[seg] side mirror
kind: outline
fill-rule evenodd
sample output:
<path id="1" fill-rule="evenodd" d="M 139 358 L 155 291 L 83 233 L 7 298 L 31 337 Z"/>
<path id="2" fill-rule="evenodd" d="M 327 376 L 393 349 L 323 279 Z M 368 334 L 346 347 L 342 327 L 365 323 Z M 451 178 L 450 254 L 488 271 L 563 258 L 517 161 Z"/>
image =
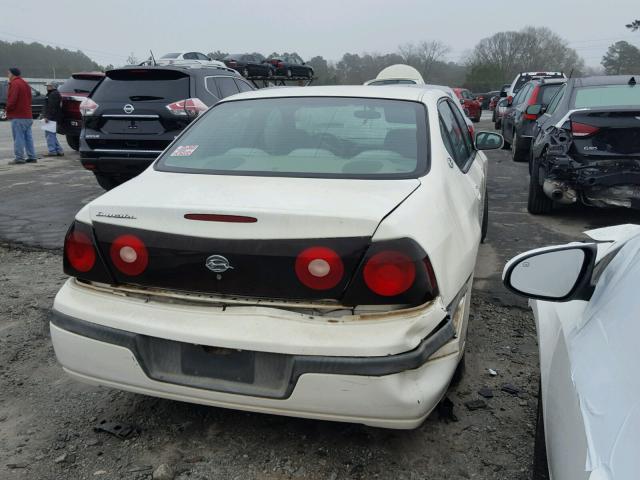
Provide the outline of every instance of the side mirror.
<path id="1" fill-rule="evenodd" d="M 476 133 L 474 141 L 477 150 L 488 150 L 499 149 L 503 147 L 504 143 L 504 139 L 500 134 L 493 132 L 480 131 Z"/>
<path id="2" fill-rule="evenodd" d="M 544 109 L 542 105 L 538 104 L 533 104 L 535 105 L 529 105 L 526 109 L 526 114 L 538 116 L 543 113 Z"/>
<path id="3" fill-rule="evenodd" d="M 534 299 L 562 302 L 578 299 L 588 300 L 593 292 L 593 288 L 590 283 L 597 252 L 596 243 L 574 243 L 561 246 L 540 248 L 526 252 L 515 257 L 506 264 L 503 273 L 503 284 L 511 291 L 519 295 Z"/>

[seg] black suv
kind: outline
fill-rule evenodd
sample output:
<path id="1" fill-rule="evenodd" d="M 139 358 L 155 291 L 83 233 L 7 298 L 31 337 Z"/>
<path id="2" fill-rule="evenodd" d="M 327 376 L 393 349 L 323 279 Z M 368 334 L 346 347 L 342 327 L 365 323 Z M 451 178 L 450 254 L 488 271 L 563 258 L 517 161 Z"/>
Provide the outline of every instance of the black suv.
<path id="1" fill-rule="evenodd" d="M 107 71 L 104 78 L 80 107 L 84 122 L 80 138 L 81 161 L 85 169 L 93 171 L 99 184 L 108 190 L 134 177 L 146 169 L 183 129 L 201 113 L 220 99 L 237 93 L 256 89 L 235 71 L 223 67 L 199 66 L 128 67 Z"/>
<path id="2" fill-rule="evenodd" d="M 33 118 L 38 118 L 43 111 L 46 98 L 46 96 L 41 93 L 32 87 L 31 86 L 32 96 L 32 110 Z M 9 81 L 0 81 L 0 121 L 3 121 L 7 119 L 6 112 L 6 106 L 8 91 Z"/>

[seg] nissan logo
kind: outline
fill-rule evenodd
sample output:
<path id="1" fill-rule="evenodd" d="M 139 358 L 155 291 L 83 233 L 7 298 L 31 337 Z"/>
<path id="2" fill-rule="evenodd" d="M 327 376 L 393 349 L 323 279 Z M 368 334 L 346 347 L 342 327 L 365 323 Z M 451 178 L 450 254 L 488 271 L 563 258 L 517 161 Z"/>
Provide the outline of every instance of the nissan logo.
<path id="1" fill-rule="evenodd" d="M 131 114 L 135 110 L 133 105 L 129 104 L 127 104 L 123 107 L 123 111 L 127 114 Z"/>
<path id="2" fill-rule="evenodd" d="M 235 268 L 231 266 L 229 260 L 223 256 L 219 255 L 212 255 L 207 258 L 205 265 L 208 269 L 216 273 L 223 273 L 230 269 Z"/>

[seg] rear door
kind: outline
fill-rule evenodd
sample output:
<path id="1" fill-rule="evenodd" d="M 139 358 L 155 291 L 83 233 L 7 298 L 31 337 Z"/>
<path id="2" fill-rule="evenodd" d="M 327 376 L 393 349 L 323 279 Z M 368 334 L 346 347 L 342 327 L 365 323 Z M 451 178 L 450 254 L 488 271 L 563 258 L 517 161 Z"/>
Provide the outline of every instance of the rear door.
<path id="1" fill-rule="evenodd" d="M 167 105 L 192 97 L 190 77 L 187 73 L 176 70 L 155 69 L 127 69 L 111 71 L 93 93 L 91 97 L 99 106 L 94 116 L 85 118 L 87 144 L 93 148 L 159 151 L 163 150 L 190 121 L 187 115 L 177 115 L 171 112 Z"/>
<path id="2" fill-rule="evenodd" d="M 477 225 L 479 230 L 482 221 L 484 186 L 484 167 L 476 156 L 476 152 L 469 137 L 466 123 L 458 109 L 449 99 L 442 99 L 437 106 L 440 120 L 440 132 L 450 157 L 449 166 L 454 172 L 454 181 L 460 185 L 460 189 L 455 189 L 457 196 L 454 200 L 457 209 L 462 210 L 469 221 L 466 225 Z M 466 232 L 472 236 L 478 232 Z"/>

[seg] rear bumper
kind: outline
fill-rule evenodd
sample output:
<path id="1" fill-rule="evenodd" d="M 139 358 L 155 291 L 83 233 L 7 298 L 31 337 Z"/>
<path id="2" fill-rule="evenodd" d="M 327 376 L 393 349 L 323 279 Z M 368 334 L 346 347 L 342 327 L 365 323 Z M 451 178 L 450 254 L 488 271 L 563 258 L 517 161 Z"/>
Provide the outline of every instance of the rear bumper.
<path id="1" fill-rule="evenodd" d="M 388 320 L 335 323 L 320 320 L 304 321 L 305 315 L 266 307 L 220 309 L 213 307 L 198 307 L 148 301 L 97 292 L 72 284 L 70 279 L 56 298 L 51 324 L 51 335 L 58 360 L 69 374 L 79 380 L 149 395 L 214 406 L 274 414 L 358 423 L 387 428 L 414 428 L 419 426 L 444 395 L 464 348 L 465 319 L 454 328 L 445 311 L 432 305 L 415 316 L 404 314 Z M 399 351 L 397 332 L 405 339 L 421 338 L 413 348 Z"/>
<path id="2" fill-rule="evenodd" d="M 112 176 L 124 179 L 129 179 L 134 177 L 141 173 L 155 161 L 160 152 L 132 151 L 120 150 L 122 151 L 101 151 L 95 150 L 91 151 L 81 150 L 81 162 L 84 168 L 93 172 Z"/>

